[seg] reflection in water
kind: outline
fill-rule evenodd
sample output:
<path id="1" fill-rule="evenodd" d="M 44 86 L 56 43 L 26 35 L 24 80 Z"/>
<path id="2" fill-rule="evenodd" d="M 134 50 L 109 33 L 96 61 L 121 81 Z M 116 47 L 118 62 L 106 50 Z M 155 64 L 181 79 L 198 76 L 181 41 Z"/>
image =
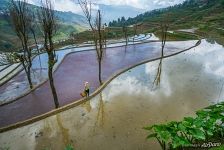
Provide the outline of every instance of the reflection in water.
<path id="1" fill-rule="evenodd" d="M 191 50 L 175 56 L 167 58 L 162 60 L 162 73 L 160 87 L 153 90 L 151 90 L 158 69 L 157 68 L 160 60 L 139 66 L 119 76 L 110 83 L 101 93 L 84 104 L 73 108 L 56 115 L 26 126 L 0 134 L 0 147 L 9 147 L 13 150 L 40 150 L 44 149 L 63 150 L 65 144 L 70 143 L 78 150 L 144 150 L 148 149 L 153 150 L 159 150 L 161 149 L 156 140 L 146 141 L 147 132 L 142 129 L 143 126 L 169 122 L 173 120 L 178 121 L 187 116 L 194 116 L 196 111 L 220 100 L 224 98 L 224 94 L 222 90 L 224 75 L 224 62 L 222 57 L 224 54 L 224 49 L 221 45 L 215 44 L 211 44 L 203 40 L 201 45 Z"/>
<path id="2" fill-rule="evenodd" d="M 3 101 L 10 101 L 11 99 L 16 97 L 20 95 L 21 94 L 23 95 L 29 88 L 28 84 L 26 79 L 23 80 L 21 79 L 22 82 L 15 80 L 11 80 L 7 86 L 0 95 L 0 100 Z M 41 82 L 45 80 L 48 77 L 47 72 L 48 65 L 47 64 L 47 54 L 41 54 L 41 60 L 43 61 L 41 70 L 39 66 L 38 60 L 39 59 L 35 58 L 32 66 L 32 69 L 34 69 L 36 73 L 35 74 L 36 78 L 32 77 L 33 84 L 36 85 Z M 185 41 L 179 42 L 181 41 L 177 42 L 167 42 L 165 51 L 167 55 L 172 54 L 178 51 L 183 49 L 188 48 L 193 45 L 194 45 L 196 41 Z M 72 51 L 80 51 L 84 49 L 85 48 L 77 48 L 75 49 L 70 49 L 59 51 L 57 51 L 58 59 L 58 61 L 56 67 L 65 55 L 66 54 Z M 150 45 L 153 55 L 157 55 L 157 49 L 160 45 L 160 42 L 153 42 L 148 44 Z M 140 50 L 141 52 L 141 45 L 136 45 L 136 49 L 137 47 L 139 49 L 135 51 L 135 49 L 134 51 L 135 46 L 131 47 L 133 48 L 133 53 L 134 55 L 138 53 L 138 50 Z M 126 53 L 124 53 L 123 57 L 127 57 L 129 56 L 124 54 Z M 23 74 L 24 76 L 23 72 L 21 72 L 21 76 Z M 87 49 L 86 46 L 85 49 Z M 121 61 L 123 60 L 121 59 L 120 59 Z"/>
<path id="3" fill-rule="evenodd" d="M 0 94 L 0 101 L 4 102 L 9 101 L 17 97 L 22 95 L 28 91 L 29 89 L 29 85 L 25 75 L 24 76 L 25 72 L 23 71 L 19 74 L 25 79 L 21 80 L 11 80 L 7 83 L 11 83 L 5 88 L 5 91 Z M 48 77 L 48 56 L 46 53 L 42 53 L 33 59 L 32 64 L 32 71 L 33 71 L 31 76 L 33 84 L 33 85 L 37 86 L 38 85 L 42 82 L 46 80 Z M 83 47 L 69 48 L 69 47 L 63 50 L 57 51 L 56 50 L 57 60 L 58 60 L 54 66 L 54 69 L 58 66 L 66 54 L 77 51 L 80 51 L 92 49 L 94 48 L 93 46 L 89 46 L 87 47 Z M 158 40 L 158 39 L 153 33 L 153 37 L 148 34 L 146 38 L 145 36 L 146 41 L 151 40 Z M 124 43 L 114 43 L 116 44 L 111 44 L 107 45 L 107 47 L 111 47 L 120 46 L 124 45 Z M 134 43 L 140 43 L 138 40 Z M 131 44 L 130 41 L 129 44 Z"/>
<path id="4" fill-rule="evenodd" d="M 155 78 L 153 82 L 153 88 L 155 88 L 155 86 L 159 86 L 160 84 L 161 77 L 162 69 L 162 61 L 163 57 L 161 57 L 157 70 L 157 73 Z"/>
<path id="5" fill-rule="evenodd" d="M 95 128 L 98 126 L 103 127 L 105 118 L 104 105 L 102 93 L 100 93 L 98 110 L 95 124 Z"/>
<path id="6" fill-rule="evenodd" d="M 38 131 L 31 131 L 29 132 L 34 132 L 36 142 L 35 143 L 37 144 L 32 145 L 32 147 L 27 148 L 27 150 L 34 149 L 38 150 L 43 149 L 63 149 L 68 145 L 72 144 L 73 141 L 71 140 L 70 135 L 71 132 L 70 132 L 69 128 L 65 127 L 66 126 L 65 123 L 66 123 L 64 119 L 60 114 L 58 114 L 56 115 L 50 119 L 47 119 L 43 120 L 43 122 L 36 127 L 40 128 L 40 130 Z M 31 148 L 34 147 L 36 148 Z M 31 133 L 30 135 L 32 135 Z M 25 140 L 24 142 L 26 142 Z M 20 149 L 19 147 L 18 149 Z"/>
<path id="7" fill-rule="evenodd" d="M 60 115 L 59 113 L 58 115 L 56 115 L 58 125 L 62 135 L 62 138 L 64 145 L 65 146 L 70 144 L 69 135 L 69 129 L 66 129 L 63 125 Z"/>
<path id="8" fill-rule="evenodd" d="M 162 37 L 161 42 L 161 58 L 157 69 L 157 73 L 155 79 L 153 83 L 153 89 L 154 87 L 155 86 L 159 86 L 160 84 L 161 79 L 162 67 L 162 60 L 164 56 L 164 49 L 166 45 L 167 37 L 167 31 L 169 26 L 167 25 L 169 24 L 163 23 L 165 24 L 161 24 L 161 28 L 162 32 L 161 31 L 162 36 L 160 37 Z"/>
<path id="9" fill-rule="evenodd" d="M 219 94 L 219 96 L 216 103 L 219 103 L 221 100 L 221 94 L 223 93 L 223 89 L 224 83 L 222 80 L 222 84 Z"/>
<path id="10" fill-rule="evenodd" d="M 91 105 L 89 100 L 84 103 L 80 105 L 85 108 L 87 111 L 88 112 L 90 112 L 92 109 Z"/>
<path id="11" fill-rule="evenodd" d="M 206 41 L 211 44 L 215 44 L 217 42 L 215 40 L 211 38 L 207 38 Z"/>

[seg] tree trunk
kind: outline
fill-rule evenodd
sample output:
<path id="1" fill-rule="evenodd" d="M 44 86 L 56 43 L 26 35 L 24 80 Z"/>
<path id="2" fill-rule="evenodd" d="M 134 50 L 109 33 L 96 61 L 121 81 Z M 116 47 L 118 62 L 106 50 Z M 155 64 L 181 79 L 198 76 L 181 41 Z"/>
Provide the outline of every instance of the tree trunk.
<path id="1" fill-rule="evenodd" d="M 39 60 L 40 68 L 42 71 L 42 66 L 40 57 L 40 53 L 37 43 L 35 32 L 31 29 L 31 31 L 33 35 L 36 47 L 38 54 Z"/>
<path id="2" fill-rule="evenodd" d="M 102 86 L 101 72 L 101 61 L 100 59 L 98 63 L 99 67 L 99 81 Z"/>
<path id="3" fill-rule="evenodd" d="M 48 64 L 49 66 L 48 75 L 50 83 L 50 85 L 54 101 L 55 105 L 55 108 L 58 108 L 59 106 L 58 98 L 57 95 L 54 83 L 53 74 L 54 59 L 53 52 L 48 54 L 49 56 Z"/>
<path id="4" fill-rule="evenodd" d="M 30 88 L 31 90 L 33 88 L 32 83 L 32 81 L 30 75 L 30 69 L 29 69 L 25 67 L 29 67 L 25 65 L 24 61 L 21 61 L 22 64 L 26 74 L 27 78 Z"/>
<path id="5" fill-rule="evenodd" d="M 31 90 L 33 87 L 31 76 L 31 68 L 30 64 L 28 64 L 27 69 L 27 76 L 30 87 Z"/>
<path id="6" fill-rule="evenodd" d="M 128 44 L 128 40 L 127 33 L 125 34 L 126 42 L 126 47 Z"/>
<path id="7" fill-rule="evenodd" d="M 26 68 L 27 66 L 27 76 L 30 87 L 31 90 L 33 88 L 31 76 L 31 71 L 32 63 L 31 54 L 31 50 L 28 48 L 27 43 L 28 42 L 24 42 L 24 48 L 27 53 L 28 62 L 26 58 L 25 57 L 27 65 L 28 66 L 25 65 Z"/>
<path id="8" fill-rule="evenodd" d="M 28 60 L 29 58 L 28 62 L 29 60 L 27 68 L 28 75 L 28 79 L 30 86 L 31 90 L 33 88 L 31 76 L 32 60 L 31 57 L 31 53 L 29 50 L 28 55 Z"/>
<path id="9" fill-rule="evenodd" d="M 103 41 L 102 37 L 101 24 L 101 15 L 100 10 L 98 10 L 99 16 L 99 23 L 98 21 L 99 25 L 98 29 L 99 39 L 99 46 L 98 57 L 99 71 L 99 81 L 102 86 L 101 71 L 101 64 L 103 56 Z"/>

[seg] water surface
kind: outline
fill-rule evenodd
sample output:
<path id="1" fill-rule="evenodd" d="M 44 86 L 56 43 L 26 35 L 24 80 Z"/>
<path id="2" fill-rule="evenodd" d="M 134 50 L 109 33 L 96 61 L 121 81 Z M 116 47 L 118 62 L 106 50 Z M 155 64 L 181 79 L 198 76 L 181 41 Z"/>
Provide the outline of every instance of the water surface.
<path id="1" fill-rule="evenodd" d="M 24 94 L 30 90 L 25 71 L 20 72 L 17 76 L 13 78 L 0 88 L 1 93 L 0 94 L 0 104 L 11 101 L 12 100 Z M 47 53 L 43 53 L 38 56 L 35 57 L 32 62 L 31 76 L 34 87 L 38 85 L 42 82 L 48 79 L 48 57 Z M 56 51 L 57 58 L 57 62 L 54 67 L 54 71 L 66 55 L 70 53 L 75 52 L 87 50 L 94 49 L 94 46 L 90 46 L 80 45 L 85 47 L 68 47 L 61 50 Z M 148 34 L 144 35 L 140 34 L 141 35 L 136 36 L 135 43 L 140 43 L 144 41 L 153 40 L 157 39 L 154 34 Z M 0 73 L 0 79 L 6 75 L 15 68 L 15 67 L 20 64 L 14 64 Z M 0 81 L 0 83 L 2 83 L 10 78 L 15 74 L 21 69 L 22 69 L 22 65 L 19 68 L 14 71 L 3 80 Z M 124 40 L 123 42 L 110 44 L 107 45 L 108 48 L 118 46 L 123 46 L 125 45 Z M 132 44 L 133 42 L 132 41 L 127 44 Z"/>
<path id="2" fill-rule="evenodd" d="M 0 134 L 0 143 L 1 147 L 10 147 L 10 149 L 25 150 L 30 150 L 34 149 L 38 150 L 47 148 L 57 150 L 64 149 L 65 145 L 72 144 L 76 150 L 131 150 L 160 149 L 159 144 L 154 140 L 146 140 L 147 132 L 142 129 L 144 126 L 161 123 L 165 123 L 172 120 L 181 120 L 186 116 L 194 116 L 196 110 L 203 108 L 213 103 L 216 103 L 222 100 L 224 96 L 222 88 L 224 83 L 224 61 L 222 57 L 224 54 L 224 48 L 220 45 L 216 44 L 211 44 L 203 40 L 201 45 L 184 53 L 168 58 L 145 64 L 137 67 L 121 75 L 114 80 L 97 96 L 84 104 L 61 113 L 50 117 L 27 126 L 6 132 Z M 159 85 L 153 84 L 161 60 L 161 80 Z"/>

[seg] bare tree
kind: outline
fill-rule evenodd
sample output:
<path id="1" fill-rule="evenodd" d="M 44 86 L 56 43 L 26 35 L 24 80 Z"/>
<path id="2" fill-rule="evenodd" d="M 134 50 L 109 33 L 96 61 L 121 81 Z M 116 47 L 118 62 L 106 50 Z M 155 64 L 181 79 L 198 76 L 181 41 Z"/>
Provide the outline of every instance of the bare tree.
<path id="1" fill-rule="evenodd" d="M 162 23 L 161 26 L 161 38 L 162 48 L 161 57 L 164 57 L 164 49 L 167 39 L 167 33 L 169 26 L 169 24 L 165 22 L 166 23 Z"/>
<path id="2" fill-rule="evenodd" d="M 37 42 L 36 35 L 35 31 L 36 27 L 37 24 L 35 20 L 36 20 L 35 17 L 34 12 L 32 15 L 32 21 L 30 27 L 30 31 L 33 36 L 36 48 L 36 49 L 38 53 L 39 62 L 40 66 L 40 69 L 42 69 L 41 60 L 40 56 L 40 52 Z"/>
<path id="3" fill-rule="evenodd" d="M 21 42 L 22 48 L 22 54 L 20 54 L 16 55 L 21 62 L 25 71 L 30 87 L 31 90 L 33 87 L 31 77 L 32 58 L 32 54 L 31 50 L 28 45 L 29 37 L 29 30 L 31 25 L 32 19 L 28 5 L 26 0 L 19 1 L 15 0 L 11 0 L 11 2 L 9 6 L 9 11 L 15 31 L 17 35 Z M 14 51 L 17 52 L 19 51 Z"/>
<path id="4" fill-rule="evenodd" d="M 97 59 L 99 67 L 99 81 L 101 85 L 103 83 L 101 77 L 102 62 L 105 46 L 103 43 L 104 43 L 103 29 L 102 22 L 102 16 L 100 10 L 98 10 L 95 18 L 92 17 L 92 5 L 91 0 L 78 0 L 78 2 L 83 11 L 84 14 L 88 22 L 93 34 L 93 38 L 95 46 L 96 53 L 97 55 Z"/>
<path id="5" fill-rule="evenodd" d="M 108 29 L 106 22 L 103 26 L 103 36 L 104 42 L 104 46 L 107 47 L 107 35 L 109 31 L 109 27 Z"/>
<path id="6" fill-rule="evenodd" d="M 102 84 L 101 73 L 102 66 L 101 68 L 102 62 L 104 51 L 104 46 L 103 42 L 104 44 L 103 40 L 104 41 L 102 33 L 102 18 L 100 10 L 97 11 L 97 16 L 95 22 L 98 35 L 99 36 L 95 36 L 99 38 L 96 40 L 98 43 L 94 45 L 99 45 L 99 47 L 96 47 L 97 57 L 99 68 L 99 80 L 100 84 Z"/>
<path id="7" fill-rule="evenodd" d="M 55 107 L 58 108 L 59 106 L 58 98 L 54 83 L 53 72 L 53 68 L 57 61 L 56 53 L 55 53 L 53 41 L 53 36 L 56 32 L 57 31 L 56 24 L 56 19 L 52 5 L 51 1 L 49 0 L 44 0 L 44 2 L 42 1 L 41 0 L 42 6 L 38 14 L 42 32 L 43 33 L 44 41 L 44 48 L 48 55 L 48 75 L 50 83 L 50 85 L 52 93 L 54 99 Z"/>

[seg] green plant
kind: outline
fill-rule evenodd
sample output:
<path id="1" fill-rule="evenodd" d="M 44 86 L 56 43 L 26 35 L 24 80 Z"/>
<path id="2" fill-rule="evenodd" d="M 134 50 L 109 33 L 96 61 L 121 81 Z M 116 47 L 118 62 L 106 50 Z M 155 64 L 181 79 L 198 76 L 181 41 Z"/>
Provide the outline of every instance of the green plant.
<path id="1" fill-rule="evenodd" d="M 8 147 L 0 147 L 0 150 L 10 150 L 10 148 Z"/>
<path id="2" fill-rule="evenodd" d="M 214 148 L 209 149 L 211 150 L 223 150 L 224 148 L 224 146 L 220 146 L 222 147 Z"/>
<path id="3" fill-rule="evenodd" d="M 147 138 L 149 139 L 152 138 L 156 138 L 160 145 L 163 150 L 170 149 L 174 149 L 192 146 L 192 144 L 199 143 L 201 143 L 210 139 L 222 139 L 224 136 L 224 103 L 214 105 L 202 110 L 197 111 L 196 114 L 197 115 L 195 118 L 189 117 L 184 118 L 183 121 L 179 122 L 171 122 L 167 124 L 155 125 L 143 128 L 151 132 Z"/>
<path id="4" fill-rule="evenodd" d="M 73 146 L 70 144 L 66 146 L 65 150 L 74 150 Z"/>

